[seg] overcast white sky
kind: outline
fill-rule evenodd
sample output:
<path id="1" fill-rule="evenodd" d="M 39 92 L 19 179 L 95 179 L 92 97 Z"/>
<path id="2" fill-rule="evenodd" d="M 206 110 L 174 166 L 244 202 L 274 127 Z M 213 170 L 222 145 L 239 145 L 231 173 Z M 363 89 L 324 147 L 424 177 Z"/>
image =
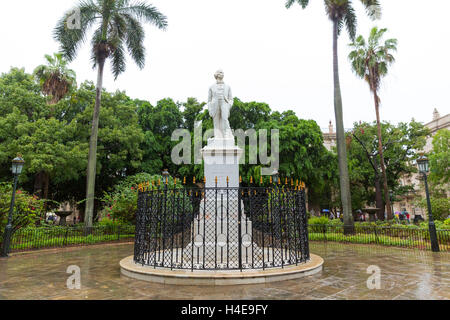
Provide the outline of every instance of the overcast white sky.
<path id="1" fill-rule="evenodd" d="M 133 98 L 147 99 L 153 104 L 167 96 L 177 101 L 184 101 L 189 97 L 195 97 L 200 101 L 207 100 L 207 89 L 214 81 L 213 74 L 219 68 L 224 69 L 226 82 L 231 86 L 234 95 L 244 101 L 268 102 L 272 109 L 281 111 L 293 109 L 300 118 L 316 120 L 322 128 L 327 128 L 329 120 L 334 120 L 332 64 L 332 28 L 325 15 L 323 1 L 313 0 L 305 11 L 297 5 L 288 10 L 284 6 L 284 0 L 147 0 L 168 17 L 169 27 L 165 33 L 147 24 L 146 31 L 147 64 L 143 70 L 139 70 L 129 58 L 128 70 L 115 81 L 107 68 L 103 85 L 109 90 L 122 89 Z M 398 38 L 400 44 L 396 63 L 385 80 L 381 93 L 383 119 L 395 123 L 414 119 L 424 122 L 431 121 L 433 108 L 437 108 L 442 115 L 450 112 L 450 81 L 448 75 L 450 68 L 450 23 L 448 19 L 450 0 L 430 0 L 425 2 L 418 0 L 381 0 L 383 15 L 381 20 L 374 22 L 365 17 L 359 1 L 354 0 L 359 18 L 358 33 L 367 36 L 371 27 L 375 25 L 389 28 L 387 36 Z M 0 34 L 3 44 L 0 56 L 0 72 L 8 72 L 11 66 L 24 67 L 29 73 L 38 65 L 44 63 L 44 54 L 58 52 L 58 45 L 51 36 L 57 20 L 79 0 L 17 0 L 2 2 L 0 14 Z M 349 129 L 355 121 L 372 121 L 375 117 L 373 101 L 366 84 L 352 74 L 347 57 L 349 41 L 345 33 L 340 39 L 340 70 L 345 126 Z M 78 82 L 96 79 L 96 73 L 91 67 L 89 57 L 90 49 L 87 43 L 70 66 L 76 71 Z"/>

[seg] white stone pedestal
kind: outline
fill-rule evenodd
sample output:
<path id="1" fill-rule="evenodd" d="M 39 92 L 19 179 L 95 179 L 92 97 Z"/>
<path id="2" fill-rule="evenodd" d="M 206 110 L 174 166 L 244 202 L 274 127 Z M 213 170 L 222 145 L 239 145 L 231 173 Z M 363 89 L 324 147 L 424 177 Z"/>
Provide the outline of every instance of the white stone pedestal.
<path id="1" fill-rule="evenodd" d="M 215 188 L 217 179 L 217 189 L 206 190 L 200 205 L 200 215 L 193 221 L 194 237 L 193 242 L 187 246 L 187 250 L 193 249 L 194 261 L 204 262 L 208 265 L 218 263 L 224 263 L 229 260 L 237 264 L 237 257 L 239 242 L 239 234 L 242 238 L 242 244 L 241 257 L 244 262 L 251 256 L 255 245 L 251 243 L 252 222 L 246 218 L 242 200 L 240 205 L 241 211 L 241 217 L 239 222 L 239 160 L 243 153 L 242 149 L 235 145 L 234 138 L 226 139 L 214 139 L 208 139 L 208 145 L 201 150 L 204 161 L 204 171 L 206 182 L 205 188 Z M 227 192 L 226 186 L 232 189 Z"/>
<path id="2" fill-rule="evenodd" d="M 208 145 L 202 149 L 202 154 L 204 161 L 204 172 L 206 180 L 206 188 L 215 187 L 215 179 L 217 176 L 217 187 L 227 187 L 227 176 L 229 180 L 228 186 L 231 188 L 235 188 L 239 187 L 239 163 L 240 159 L 243 154 L 243 150 L 236 146 L 234 141 L 234 137 L 226 139 L 217 139 L 213 138 L 208 140 Z"/>

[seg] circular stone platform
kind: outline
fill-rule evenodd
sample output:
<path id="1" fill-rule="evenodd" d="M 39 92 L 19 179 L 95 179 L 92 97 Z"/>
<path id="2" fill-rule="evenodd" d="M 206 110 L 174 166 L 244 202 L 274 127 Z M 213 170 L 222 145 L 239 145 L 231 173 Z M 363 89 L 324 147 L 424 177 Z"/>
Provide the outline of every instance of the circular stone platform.
<path id="1" fill-rule="evenodd" d="M 282 268 L 275 268 L 263 270 L 243 270 L 242 272 L 238 270 L 229 270 L 207 271 L 172 270 L 164 268 L 156 268 L 135 264 L 132 256 L 127 257 L 120 261 L 121 273 L 126 276 L 140 280 L 165 284 L 190 285 L 208 285 L 213 286 L 230 285 L 257 284 L 289 280 L 311 275 L 321 271 L 324 261 L 320 256 L 311 254 L 309 262 L 301 264 Z"/>

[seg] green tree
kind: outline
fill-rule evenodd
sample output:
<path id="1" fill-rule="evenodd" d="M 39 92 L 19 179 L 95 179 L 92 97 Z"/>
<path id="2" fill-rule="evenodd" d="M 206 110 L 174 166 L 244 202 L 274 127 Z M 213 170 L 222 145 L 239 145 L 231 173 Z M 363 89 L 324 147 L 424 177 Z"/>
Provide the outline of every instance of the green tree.
<path id="1" fill-rule="evenodd" d="M 326 13 L 333 25 L 333 63 L 334 85 L 334 100 L 336 124 L 337 142 L 337 147 L 339 163 L 341 197 L 344 219 L 345 233 L 354 233 L 354 225 L 351 204 L 350 184 L 349 179 L 347 157 L 347 152 L 345 142 L 345 134 L 343 120 L 343 114 L 342 99 L 340 87 L 338 60 L 338 38 L 345 24 L 349 36 L 353 41 L 356 35 L 357 19 L 353 4 L 351 0 L 324 0 Z M 378 0 L 360 0 L 370 17 L 374 18 L 380 15 L 381 8 Z M 288 9 L 295 3 L 300 4 L 304 10 L 308 5 L 310 0 L 287 0 L 285 5 Z"/>
<path id="2" fill-rule="evenodd" d="M 352 195 L 356 195 L 352 199 L 355 208 L 361 208 L 366 205 L 369 205 L 375 202 L 378 208 L 383 208 L 386 200 L 383 198 L 380 163 L 378 160 L 378 126 L 376 122 L 373 123 L 355 123 L 354 127 L 351 134 L 349 134 L 349 168 L 350 174 Z M 413 120 L 408 123 L 400 123 L 395 126 L 388 123 L 381 123 L 381 128 L 382 134 L 386 141 L 383 145 L 383 151 L 385 158 L 388 186 L 394 193 L 394 195 L 400 196 L 413 191 L 413 186 L 402 186 L 400 183 L 401 178 L 410 176 L 417 171 L 414 161 L 418 156 L 417 150 L 421 150 L 426 145 L 426 138 L 430 131 L 422 124 Z M 380 212 L 379 218 L 384 220 L 384 212 Z"/>
<path id="3" fill-rule="evenodd" d="M 433 147 L 429 154 L 430 168 L 429 182 L 430 190 L 430 199 L 432 207 L 432 211 L 434 219 L 439 220 L 443 220 L 447 219 L 450 213 L 449 187 L 450 177 L 449 167 L 450 149 L 450 130 L 446 129 L 441 129 L 434 135 L 432 143 Z M 418 205 L 422 208 L 426 209 L 427 207 L 426 198 L 420 198 L 418 201 Z"/>
<path id="4" fill-rule="evenodd" d="M 11 177 L 10 167 L 12 159 L 20 152 L 27 161 L 20 179 L 20 186 L 29 192 L 33 191 L 35 174 L 43 171 L 48 172 L 50 179 L 48 199 L 53 201 L 78 203 L 85 198 L 84 189 L 86 178 L 89 132 L 96 93 L 95 84 L 86 81 L 68 93 L 66 98 L 54 105 L 51 112 L 48 107 L 46 101 L 32 75 L 25 73 L 23 69 L 12 68 L 10 72 L 0 76 L 0 181 L 10 181 Z M 139 125 L 135 101 L 131 99 L 123 92 L 118 91 L 111 93 L 104 91 L 100 116 L 97 167 L 102 177 L 96 184 L 95 196 L 97 205 L 102 194 L 127 176 L 139 171 L 143 155 L 142 149 L 143 133 Z M 56 202 L 49 201 L 50 206 Z"/>
<path id="5" fill-rule="evenodd" d="M 354 49 L 349 55 L 354 73 L 359 77 L 363 79 L 368 83 L 370 90 L 373 94 L 374 98 L 377 125 L 378 129 L 378 152 L 380 159 L 380 165 L 383 177 L 383 185 L 386 203 L 387 214 L 389 219 L 393 219 L 393 214 L 391 210 L 389 195 L 389 191 L 387 183 L 386 168 L 383 152 L 383 141 L 381 133 L 381 124 L 379 107 L 380 105 L 380 99 L 378 93 L 381 83 L 382 78 L 386 76 L 388 72 L 388 67 L 396 60 L 391 53 L 397 50 L 397 39 L 388 39 L 381 44 L 382 39 L 387 30 L 374 27 L 371 31 L 367 42 L 361 34 L 350 46 Z"/>
<path id="6" fill-rule="evenodd" d="M 22 182 L 26 182 L 31 179 L 26 175 L 44 172 L 50 177 L 56 177 L 56 179 L 64 179 L 73 175 L 84 162 L 80 157 L 78 153 L 83 151 L 86 144 L 76 139 L 75 124 L 49 115 L 57 116 L 58 103 L 50 111 L 40 91 L 40 85 L 34 81 L 34 77 L 21 69 L 13 68 L 10 72 L 0 77 L 0 121 L 1 125 L 0 136 L 0 163 L 8 164 L 5 168 L 9 172 L 9 161 L 18 153 L 22 153 L 27 162 L 25 169 L 25 175 L 21 175 Z M 8 176 L 10 173 L 0 169 L 0 176 Z"/>
<path id="7" fill-rule="evenodd" d="M 372 186 L 375 190 L 375 198 L 376 208 L 380 208 L 377 219 L 384 220 L 384 209 L 385 205 L 383 200 L 381 188 L 381 180 L 379 170 L 379 162 L 377 161 L 378 149 L 374 148 L 374 142 L 372 138 L 372 129 L 374 128 L 360 125 L 360 127 L 352 133 L 351 139 L 356 141 L 356 144 L 350 144 L 349 153 L 349 162 L 350 180 L 352 183 L 352 206 L 355 208 L 361 208 L 366 204 L 371 204 L 373 198 Z"/>
<path id="8" fill-rule="evenodd" d="M 201 103 L 198 102 L 197 99 L 193 98 L 188 98 L 186 103 L 182 104 L 184 109 L 182 113 L 182 114 L 184 121 L 184 128 L 185 128 L 191 132 L 193 132 L 195 123 L 196 122 L 199 115 L 202 111 L 205 108 L 203 107 L 207 104 L 205 102 Z"/>
<path id="9" fill-rule="evenodd" d="M 49 55 L 44 55 L 47 61 L 47 65 L 41 65 L 34 69 L 34 74 L 41 87 L 44 94 L 50 97 L 50 105 L 56 104 L 58 102 L 74 87 L 76 87 L 76 76 L 75 72 L 67 67 L 68 61 L 64 59 L 62 53 L 54 53 L 53 57 Z"/>
<path id="10" fill-rule="evenodd" d="M 89 147 L 86 196 L 86 217 L 87 225 L 91 227 L 94 211 L 94 200 L 96 168 L 98 129 L 100 113 L 104 65 L 107 59 L 111 59 L 112 71 L 115 78 L 125 71 L 126 66 L 125 55 L 125 48 L 129 51 L 132 58 L 141 69 L 145 66 L 145 49 L 143 43 L 145 35 L 142 22 L 149 22 L 161 29 L 167 28 L 167 18 L 154 7 L 143 2 L 133 2 L 126 0 L 95 0 L 87 0 L 81 2 L 70 12 L 66 14 L 58 23 L 54 32 L 55 39 L 61 44 L 61 50 L 68 61 L 72 61 L 76 56 L 78 48 L 85 40 L 87 31 L 96 23 L 96 28 L 91 42 L 92 48 L 92 59 L 94 67 L 97 67 L 97 75 L 96 96 Z M 68 28 L 67 23 L 74 11 L 80 13 L 80 29 Z"/>
<path id="11" fill-rule="evenodd" d="M 100 114 L 98 141 L 98 154 L 96 167 L 98 173 L 102 178 L 97 180 L 95 187 L 95 202 L 98 206 L 102 194 L 128 175 L 132 175 L 140 170 L 143 156 L 142 145 L 144 135 L 139 125 L 135 102 L 123 92 L 119 91 L 111 93 L 105 90 L 102 95 L 102 108 Z M 96 93 L 95 85 L 91 82 L 86 82 L 81 84 L 80 88 L 74 93 L 69 101 L 65 102 L 61 109 L 68 113 L 66 117 L 76 124 L 76 140 L 86 144 L 86 150 L 89 137 L 89 129 L 92 117 L 94 100 Z M 73 197 L 78 203 L 86 198 L 82 191 L 86 176 L 86 156 L 84 162 L 84 168 L 78 176 L 70 180 L 62 181 L 55 186 L 56 191 L 52 196 L 59 201 Z"/>
<path id="12" fill-rule="evenodd" d="M 429 153 L 431 171 L 430 176 L 430 181 L 435 185 L 447 185 L 450 181 L 449 158 L 450 160 L 450 130 L 446 129 L 440 129 L 433 138 L 433 148 L 430 154 Z"/>
<path id="13" fill-rule="evenodd" d="M 82 172 L 86 165 L 87 150 L 88 144 L 84 141 L 79 139 L 78 130 L 78 124 L 70 120 L 64 119 L 59 113 L 62 105 L 66 104 L 68 99 L 63 100 L 53 106 L 52 111 L 48 108 L 45 97 L 41 94 L 40 87 L 32 75 L 25 73 L 23 69 L 12 68 L 9 73 L 3 74 L 0 79 L 0 179 L 6 181 L 10 179 L 10 161 L 17 153 L 21 153 L 26 161 L 23 173 L 20 177 L 22 186 L 31 192 L 35 189 L 36 176 L 43 171 L 49 180 L 58 183 L 72 180 Z M 46 199 L 51 198 L 47 193 L 51 183 L 47 183 L 44 195 Z"/>
<path id="14" fill-rule="evenodd" d="M 147 102 L 140 103 L 137 110 L 140 125 L 145 135 L 143 146 L 144 154 L 144 160 L 142 166 L 142 171 L 153 174 L 160 174 L 164 169 L 168 169 L 171 175 L 176 176 L 179 167 L 172 162 L 171 155 L 171 150 L 178 143 L 171 141 L 172 132 L 177 129 L 183 128 L 183 115 L 180 110 L 180 106 L 171 99 L 169 98 L 158 101 L 156 107 Z"/>

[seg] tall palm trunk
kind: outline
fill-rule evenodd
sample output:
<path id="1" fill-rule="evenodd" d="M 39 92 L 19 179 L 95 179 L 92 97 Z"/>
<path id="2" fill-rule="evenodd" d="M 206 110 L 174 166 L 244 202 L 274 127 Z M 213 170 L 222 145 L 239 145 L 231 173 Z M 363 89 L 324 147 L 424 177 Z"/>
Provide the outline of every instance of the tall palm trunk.
<path id="1" fill-rule="evenodd" d="M 379 176 L 380 175 L 376 174 L 374 180 L 375 189 L 376 195 L 375 194 L 376 203 L 376 207 L 379 208 L 384 208 L 384 204 L 382 196 L 382 190 Z M 384 221 L 385 220 L 384 213 L 381 209 L 377 214 L 378 219 L 382 221 Z"/>
<path id="2" fill-rule="evenodd" d="M 349 177 L 347 159 L 347 155 L 345 139 L 345 134 L 343 120 L 342 100 L 340 86 L 338 62 L 338 25 L 337 21 L 333 21 L 333 59 L 334 81 L 334 102 L 336 123 L 337 143 L 338 157 L 339 163 L 340 181 L 341 199 L 343 211 L 344 223 L 344 233 L 349 234 L 354 233 L 354 221 L 352 213 Z"/>
<path id="3" fill-rule="evenodd" d="M 374 90 L 374 96 L 376 113 L 377 123 L 378 142 L 378 146 L 380 158 L 380 164 L 383 176 L 383 184 L 385 199 L 388 220 L 394 219 L 392 214 L 390 199 L 387 181 L 387 178 L 384 158 L 382 142 L 381 124 L 380 120 L 379 107 L 379 98 L 377 94 L 376 90 Z"/>
<path id="4" fill-rule="evenodd" d="M 85 218 L 86 226 L 91 227 L 93 222 L 94 206 L 95 190 L 95 186 L 97 154 L 97 147 L 98 133 L 99 119 L 101 100 L 102 91 L 103 73 L 104 69 L 105 59 L 102 59 L 98 64 L 98 72 L 97 79 L 96 96 L 91 133 L 90 139 L 89 152 L 88 164 L 87 173 L 87 184 Z"/>

